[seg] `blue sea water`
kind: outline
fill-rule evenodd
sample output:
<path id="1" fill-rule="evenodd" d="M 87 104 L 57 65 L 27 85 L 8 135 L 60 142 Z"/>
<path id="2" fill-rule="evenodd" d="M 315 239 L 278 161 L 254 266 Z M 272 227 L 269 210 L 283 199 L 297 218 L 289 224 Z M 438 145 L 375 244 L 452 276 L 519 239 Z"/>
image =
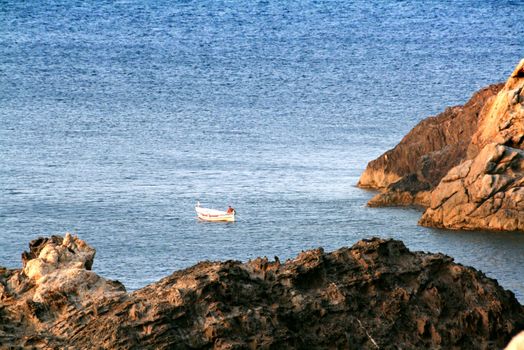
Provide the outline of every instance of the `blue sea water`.
<path id="1" fill-rule="evenodd" d="M 513 233 L 465 232 L 430 229 L 416 226 L 421 212 L 413 209 L 369 208 L 364 205 L 373 193 L 354 187 L 368 162 L 396 144 L 419 120 L 443 111 L 446 106 L 464 103 L 479 87 L 505 80 L 524 54 L 524 3 L 516 1 L 311 1 L 27 1 L 1 0 L 0 5 L 0 266 L 21 267 L 20 255 L 30 240 L 42 235 L 75 233 L 98 250 L 93 270 L 108 278 L 121 280 L 131 291 L 201 260 L 249 259 L 261 256 L 289 258 L 304 250 L 321 246 L 330 251 L 372 236 L 401 238 L 410 249 L 446 253 L 461 263 L 479 269 L 524 300 L 524 235 Z M 205 206 L 223 208 L 230 204 L 238 210 L 238 223 L 212 224 L 196 221 L 193 207 L 198 199 Z"/>

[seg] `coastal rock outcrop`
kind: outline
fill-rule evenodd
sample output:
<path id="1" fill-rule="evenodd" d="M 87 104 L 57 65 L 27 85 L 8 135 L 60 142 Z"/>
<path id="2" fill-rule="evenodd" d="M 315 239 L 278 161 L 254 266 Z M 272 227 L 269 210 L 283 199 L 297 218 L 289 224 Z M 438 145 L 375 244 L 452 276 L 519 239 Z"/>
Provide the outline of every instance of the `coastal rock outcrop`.
<path id="1" fill-rule="evenodd" d="M 424 205 L 429 197 L 424 193 L 434 188 L 451 168 L 460 163 L 466 156 L 471 138 L 476 131 L 480 112 L 488 100 L 492 98 L 499 92 L 503 85 L 495 84 L 476 92 L 464 106 L 457 106 L 449 108 L 437 116 L 424 119 L 405 136 L 399 144 L 368 164 L 358 183 L 359 187 L 383 190 L 385 194 L 381 199 L 381 194 L 372 200 L 372 205 L 404 205 L 419 204 Z"/>
<path id="2" fill-rule="evenodd" d="M 432 191 L 430 204 L 420 220 L 420 224 L 427 226 L 433 226 L 454 229 L 481 229 L 504 230 L 524 230 L 524 151 L 493 143 L 485 146 L 475 158 L 464 162 L 449 171 L 439 184 L 436 189 Z"/>
<path id="3" fill-rule="evenodd" d="M 37 301 L 33 300 L 39 283 L 20 270 L 0 269 L 0 347 L 27 348 L 119 348 L 123 349 L 212 348 L 218 349 L 249 348 L 346 348 L 350 349 L 383 348 L 503 348 L 515 334 L 524 329 L 524 310 L 512 293 L 501 288 L 496 281 L 473 269 L 454 263 L 452 258 L 444 255 L 410 251 L 399 241 L 374 238 L 360 241 L 351 247 L 326 253 L 321 248 L 303 252 L 293 259 L 282 262 L 260 258 L 244 263 L 236 261 L 202 262 L 134 292 L 127 293 L 115 283 L 107 281 L 103 292 L 90 296 L 75 289 L 68 291 L 58 287 L 55 297 Z M 43 259 L 42 251 L 53 250 L 45 246 L 63 246 L 58 237 L 47 240 L 35 259 Z M 77 247 L 86 245 L 74 237 Z M 82 286 L 89 289 L 90 279 Z"/>
<path id="4" fill-rule="evenodd" d="M 37 239 L 30 242 L 29 251 L 22 253 L 23 268 L 19 270 L 11 270 L 0 267 L 0 348 L 24 346 L 30 348 L 48 344 L 52 347 L 56 347 L 54 340 L 61 333 L 58 324 L 69 322 L 72 314 L 79 313 L 95 301 L 99 302 L 102 299 L 126 294 L 124 286 L 119 282 L 106 280 L 91 270 L 96 250 L 82 240 L 67 233 L 65 237 L 55 236 Z"/>
<path id="5" fill-rule="evenodd" d="M 472 158 L 485 146 L 490 143 L 497 143 L 520 149 L 524 149 L 524 58 L 517 66 L 512 73 L 501 91 L 483 109 L 479 119 L 478 129 L 472 137 L 471 143 L 468 148 L 468 158 Z"/>
<path id="6" fill-rule="evenodd" d="M 522 60 L 504 85 L 494 85 L 480 91 L 463 107 L 454 107 L 460 112 L 447 119 L 445 114 L 424 120 L 409 133 L 397 147 L 370 163 L 359 181 L 359 186 L 383 189 L 367 204 L 374 206 L 419 204 L 427 208 L 419 222 L 423 225 L 455 229 L 524 230 L 524 206 L 520 203 L 523 190 L 522 148 L 524 150 L 524 60 Z M 380 175 L 389 171 L 386 182 L 372 179 L 386 179 Z M 430 131 L 431 122 L 437 123 Z M 414 135 L 422 135 L 418 140 Z"/>

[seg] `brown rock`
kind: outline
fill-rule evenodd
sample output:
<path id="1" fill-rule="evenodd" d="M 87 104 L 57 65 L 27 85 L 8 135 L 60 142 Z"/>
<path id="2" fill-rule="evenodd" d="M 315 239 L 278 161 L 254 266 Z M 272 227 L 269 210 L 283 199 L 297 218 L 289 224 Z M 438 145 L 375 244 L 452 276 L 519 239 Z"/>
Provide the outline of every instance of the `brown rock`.
<path id="1" fill-rule="evenodd" d="M 428 207 L 419 221 L 420 225 L 460 229 L 524 230 L 524 205 L 522 197 L 524 182 L 522 152 L 524 148 L 524 62 L 522 59 L 505 84 L 494 85 L 480 91 L 463 107 L 455 107 L 434 118 L 428 118 L 417 125 L 395 148 L 369 163 L 359 182 L 359 186 L 379 188 L 384 190 L 369 201 L 369 206 L 400 205 L 419 205 Z"/>
<path id="2" fill-rule="evenodd" d="M 365 171 L 361 176 L 358 185 L 365 188 L 385 189 L 403 177 L 415 175 L 420 183 L 425 183 L 432 188 L 436 186 L 450 168 L 458 164 L 465 158 L 467 149 L 472 135 L 477 131 L 478 115 L 488 100 L 494 97 L 503 86 L 502 84 L 496 84 L 483 89 L 473 95 L 471 99 L 463 106 L 458 106 L 447 109 L 436 117 L 430 117 L 423 120 L 408 133 L 397 146 L 369 163 Z"/>
<path id="3" fill-rule="evenodd" d="M 419 223 L 426 226 L 433 226 L 456 229 L 524 230 L 524 211 L 521 210 L 524 192 L 522 185 L 524 173 L 524 151 L 497 144 L 488 144 L 483 149 L 472 161 L 464 162 L 450 171 L 450 177 L 446 176 L 431 194 L 430 206 L 424 213 Z M 503 174 L 499 174 L 500 169 L 505 169 Z"/>
<path id="4" fill-rule="evenodd" d="M 56 236 L 31 241 L 29 251 L 22 254 L 24 267 L 20 270 L 1 270 L 0 277 L 0 348 L 12 347 L 35 348 L 58 348 L 64 344 L 61 330 L 68 327 L 67 322 L 74 322 L 79 313 L 86 311 L 86 306 L 97 300 L 114 296 L 125 295 L 125 288 L 120 283 L 106 280 L 85 268 L 91 268 L 96 251 L 85 242 L 67 233 L 64 238 Z"/>
<path id="5" fill-rule="evenodd" d="M 465 162 L 450 171 L 451 176 L 446 176 L 431 194 L 431 206 L 425 212 L 419 222 L 423 225 L 459 229 L 484 229 L 513 231 L 515 230 L 524 231 L 524 208 L 522 204 L 524 166 L 523 140 L 524 130 L 524 109 L 520 95 L 524 87 L 524 76 L 520 73 L 524 68 L 524 60 L 522 60 L 495 98 L 488 101 L 480 114 L 478 130 L 473 136 L 467 152 L 472 161 Z M 453 194 L 460 191 L 466 194 L 449 200 Z"/>
<path id="6" fill-rule="evenodd" d="M 410 205 L 416 205 L 427 206 L 429 203 L 430 186 L 428 182 L 420 181 L 416 174 L 411 174 L 403 177 L 394 183 L 388 186 L 387 190 L 376 195 L 367 204 L 372 207 L 399 205 L 409 206 Z"/>
<path id="7" fill-rule="evenodd" d="M 524 124 L 524 95 L 523 91 L 524 85 L 524 77 L 521 73 L 524 69 L 524 58 L 517 66 L 503 87 L 494 99 L 489 100 L 479 117 L 478 129 L 472 137 L 468 150 L 468 158 L 473 158 L 486 144 L 494 142 L 521 149 L 523 148 Z"/>
<path id="8" fill-rule="evenodd" d="M 236 261 L 216 262 L 203 262 L 129 294 L 112 290 L 83 302 L 74 296 L 77 285 L 71 290 L 58 289 L 43 302 L 35 302 L 33 296 L 38 286 L 15 270 L 0 270 L 0 284 L 6 287 L 8 296 L 0 305 L 0 347 L 27 348 L 109 348 L 132 349 L 205 348 L 225 349 L 238 348 L 345 348 L 352 349 L 375 348 L 461 348 L 501 348 L 517 333 L 524 328 L 524 309 L 510 292 L 503 290 L 496 281 L 473 269 L 452 262 L 452 258 L 443 255 L 409 251 L 400 241 L 376 239 L 359 241 L 351 248 L 342 248 L 329 254 L 320 249 L 303 252 L 296 258 L 281 264 L 264 258 L 245 263 Z M 21 276 L 31 284 L 23 293 L 11 293 L 9 281 L 16 275 Z"/>

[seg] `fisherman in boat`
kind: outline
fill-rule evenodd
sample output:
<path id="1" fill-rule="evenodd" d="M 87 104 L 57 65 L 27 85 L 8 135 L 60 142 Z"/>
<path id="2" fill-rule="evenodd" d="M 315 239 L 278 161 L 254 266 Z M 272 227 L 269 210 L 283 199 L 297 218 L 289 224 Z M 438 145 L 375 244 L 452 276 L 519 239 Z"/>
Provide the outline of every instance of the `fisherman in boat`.
<path id="1" fill-rule="evenodd" d="M 227 214 L 231 214 L 235 213 L 235 209 L 230 206 L 228 206 L 228 208 L 226 212 Z"/>

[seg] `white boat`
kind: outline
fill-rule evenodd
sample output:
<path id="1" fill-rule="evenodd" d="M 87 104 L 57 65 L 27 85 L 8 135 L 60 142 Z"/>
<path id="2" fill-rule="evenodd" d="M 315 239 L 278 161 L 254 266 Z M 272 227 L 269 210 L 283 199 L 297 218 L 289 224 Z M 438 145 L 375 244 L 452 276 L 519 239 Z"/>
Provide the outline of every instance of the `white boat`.
<path id="1" fill-rule="evenodd" d="M 226 222 L 234 222 L 236 213 L 234 209 L 230 207 L 231 210 L 225 211 L 218 210 L 214 209 L 205 208 L 201 207 L 198 201 L 195 207 L 196 212 L 199 219 L 204 221 L 219 222 L 221 221 Z"/>

